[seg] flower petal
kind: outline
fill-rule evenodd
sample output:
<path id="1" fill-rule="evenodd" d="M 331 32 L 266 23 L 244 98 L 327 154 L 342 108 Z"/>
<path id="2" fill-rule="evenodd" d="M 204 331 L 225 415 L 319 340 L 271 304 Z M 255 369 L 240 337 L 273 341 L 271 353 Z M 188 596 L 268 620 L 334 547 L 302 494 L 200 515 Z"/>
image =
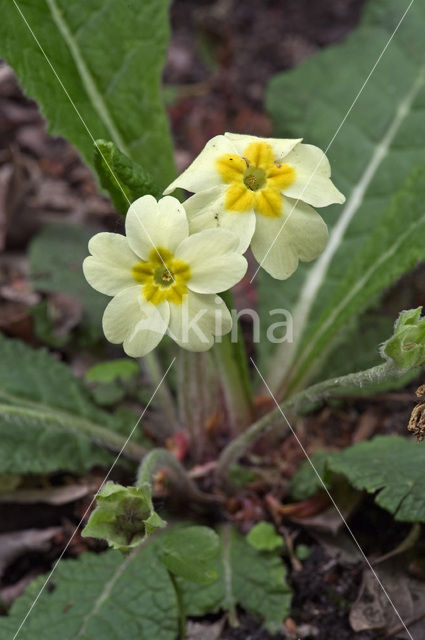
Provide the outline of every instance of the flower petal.
<path id="1" fill-rule="evenodd" d="M 182 347 L 191 351 L 206 351 L 212 347 L 214 340 L 214 336 L 220 336 L 230 332 L 232 325 L 232 318 L 224 302 L 220 296 L 212 295 L 205 295 L 189 292 L 181 305 L 170 305 L 170 314 L 169 335 Z"/>
<path id="2" fill-rule="evenodd" d="M 133 202 L 128 211 L 126 219 L 126 233 L 129 245 L 137 255 L 144 260 L 148 259 L 149 255 L 154 248 L 165 248 L 173 252 L 175 248 L 188 234 L 188 224 L 184 208 L 176 198 L 168 196 L 158 201 L 151 195 L 146 195 Z"/>
<path id="3" fill-rule="evenodd" d="M 119 234 L 103 232 L 97 234 L 90 239 L 88 247 L 91 255 L 84 260 L 83 267 L 84 275 L 91 286 L 102 293 L 113 296 L 124 288 L 134 285 L 134 280 L 132 276 L 132 268 L 139 260 L 138 256 L 130 249 L 127 239 L 123 236 Z"/>
<path id="4" fill-rule="evenodd" d="M 254 256 L 263 268 L 275 278 L 280 279 L 287 279 L 296 270 L 299 260 L 308 262 L 319 256 L 326 247 L 328 236 L 326 224 L 318 213 L 308 205 L 285 197 L 284 202 L 284 215 L 280 218 L 268 218 L 258 214 L 256 228 L 251 245 Z"/>
<path id="5" fill-rule="evenodd" d="M 209 228 L 215 228 L 224 229 L 232 232 L 238 237 L 239 243 L 236 251 L 243 253 L 247 250 L 254 232 L 255 226 L 255 215 L 253 209 L 242 213 L 236 212 L 226 211 L 224 207 L 225 193 L 226 187 L 220 186 L 194 195 L 184 202 L 184 206 L 188 217 L 190 233 L 194 234 Z"/>
<path id="6" fill-rule="evenodd" d="M 164 194 L 168 194 L 180 187 L 195 193 L 218 185 L 223 184 L 223 180 L 216 167 L 216 161 L 225 154 L 232 154 L 236 153 L 234 145 L 222 134 L 211 139 L 192 163 L 178 178 L 165 189 Z"/>
<path id="7" fill-rule="evenodd" d="M 228 186 L 226 190 L 224 204 L 225 209 L 231 212 L 244 213 L 252 210 L 255 200 L 255 193 L 242 184 L 235 183 Z"/>
<path id="8" fill-rule="evenodd" d="M 281 161 L 297 144 L 301 142 L 302 138 L 298 139 L 287 139 L 265 138 L 261 138 L 254 136 L 226 132 L 224 135 L 227 139 L 233 143 L 236 150 L 242 157 L 246 148 L 252 143 L 264 142 L 272 147 L 275 161 Z"/>
<path id="9" fill-rule="evenodd" d="M 212 294 L 229 289 L 242 279 L 247 269 L 247 261 L 241 254 L 236 252 L 238 245 L 238 238 L 231 232 L 218 229 L 208 229 L 190 236 L 180 244 L 176 251 L 175 257 L 189 264 L 191 276 L 187 284 L 189 289 L 198 293 Z"/>
<path id="10" fill-rule="evenodd" d="M 255 193 L 255 212 L 267 217 L 273 217 L 280 218 L 283 206 L 283 198 L 281 194 L 277 189 L 266 187 L 266 188 L 259 190 Z"/>
<path id="11" fill-rule="evenodd" d="M 334 203 L 343 203 L 345 199 L 344 195 L 336 188 L 330 179 L 331 171 L 330 165 L 328 160 L 324 153 L 317 147 L 307 144 L 300 144 L 285 157 L 285 163 L 295 168 L 296 176 L 294 182 L 281 191 L 292 198 L 298 198 L 314 206 L 320 207 L 327 206 Z"/>
<path id="12" fill-rule="evenodd" d="M 168 301 L 158 305 L 154 305 L 144 300 L 141 292 L 142 288 L 139 284 L 123 290 L 111 300 L 105 310 L 103 318 L 103 328 L 106 338 L 111 342 L 115 344 L 123 343 L 124 350 L 130 357 L 140 357 L 147 354 L 158 345 L 168 327 L 170 313 Z"/>
<path id="13" fill-rule="evenodd" d="M 258 140 L 259 141 L 250 142 L 244 151 L 244 157 L 248 160 L 249 164 L 255 167 L 264 167 L 272 163 L 274 159 L 273 149 L 267 142 Z"/>

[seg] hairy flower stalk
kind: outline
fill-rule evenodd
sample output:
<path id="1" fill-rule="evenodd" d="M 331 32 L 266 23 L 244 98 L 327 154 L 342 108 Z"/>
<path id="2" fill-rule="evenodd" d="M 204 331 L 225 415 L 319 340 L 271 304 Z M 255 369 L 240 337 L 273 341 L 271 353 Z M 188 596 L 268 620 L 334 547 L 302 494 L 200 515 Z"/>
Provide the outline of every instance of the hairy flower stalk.
<path id="1" fill-rule="evenodd" d="M 222 484 L 228 484 L 229 474 L 233 465 L 263 436 L 275 430 L 282 436 L 287 434 L 291 431 L 290 426 L 285 418 L 297 413 L 301 408 L 305 410 L 319 402 L 330 397 L 348 393 L 350 389 L 360 388 L 382 380 L 392 375 L 395 377 L 402 376 L 404 372 L 399 371 L 392 362 L 386 362 L 370 369 L 321 382 L 295 395 L 278 406 L 272 411 L 258 420 L 239 436 L 230 442 L 221 453 L 216 470 L 217 477 Z"/>
<path id="2" fill-rule="evenodd" d="M 177 492 L 186 499 L 191 499 L 196 502 L 207 503 L 216 503 L 220 501 L 217 497 L 202 493 L 189 477 L 186 470 L 173 454 L 165 449 L 158 448 L 149 452 L 144 458 L 139 467 L 137 475 L 136 486 L 141 487 L 147 484 L 152 487 L 155 474 L 161 469 L 165 469 L 171 473 Z"/>

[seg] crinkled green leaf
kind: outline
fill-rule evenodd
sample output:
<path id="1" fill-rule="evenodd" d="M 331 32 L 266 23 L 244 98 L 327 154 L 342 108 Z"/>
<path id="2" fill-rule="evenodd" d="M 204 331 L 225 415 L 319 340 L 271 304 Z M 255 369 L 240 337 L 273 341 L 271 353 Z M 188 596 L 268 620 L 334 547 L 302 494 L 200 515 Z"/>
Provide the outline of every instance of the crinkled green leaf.
<path id="1" fill-rule="evenodd" d="M 95 148 L 95 167 L 102 186 L 109 192 L 112 201 L 115 207 L 120 213 L 125 214 L 129 208 L 129 204 L 138 198 L 146 194 L 150 193 L 158 196 L 161 192 L 154 189 L 151 175 L 146 172 L 141 165 L 131 160 L 117 148 L 114 143 L 103 140 L 97 140 Z"/>
<path id="2" fill-rule="evenodd" d="M 178 610 L 175 592 L 167 571 L 155 552 L 153 545 L 137 547 L 127 557 L 113 550 L 98 555 L 87 553 L 80 556 L 78 560 L 64 560 L 58 566 L 50 582 L 54 589 L 45 588 L 19 634 L 19 640 L 33 640 L 38 637 L 47 640 L 123 640 L 176 640 L 178 624 Z M 41 588 L 46 578 L 42 576 L 30 584 L 23 595 L 15 601 L 9 616 L 0 618 L 0 638 L 12 638 Z"/>
<path id="3" fill-rule="evenodd" d="M 333 474 L 342 474 L 354 488 L 376 494 L 376 503 L 394 515 L 396 520 L 410 522 L 425 522 L 425 450 L 422 444 L 397 436 L 376 436 L 371 440 L 358 443 L 338 453 L 316 455 L 312 459 L 316 466 L 324 470 L 326 479 L 331 480 Z M 292 480 L 292 495 L 301 500 L 313 494 L 320 488 L 317 478 L 311 469 L 310 465 L 304 464 Z"/>
<path id="4" fill-rule="evenodd" d="M 281 548 L 283 545 L 283 540 L 282 536 L 278 535 L 274 526 L 268 522 L 259 522 L 250 530 L 247 536 L 247 540 L 251 546 L 260 551 L 272 551 Z"/>
<path id="5" fill-rule="evenodd" d="M 16 3 L 6 0 L 0 0 L 0 53 L 16 71 L 18 78 L 29 95 L 37 100 L 46 119 L 50 133 L 67 137 L 79 150 L 88 164 L 93 165 L 93 140 L 102 139 L 110 140 L 131 159 L 141 164 L 153 177 L 158 188 L 164 188 L 174 176 L 173 156 L 168 124 L 162 102 L 160 83 L 169 35 L 168 16 L 169 0 L 145 0 L 141 3 L 118 0 L 112 2 L 75 0 L 71 3 L 64 0 L 20 0 Z M 60 78 L 62 86 L 43 55 L 43 50 Z M 25 19 L 39 42 L 40 48 L 25 23 Z M 72 100 L 84 123 L 80 119 L 70 100 Z"/>
<path id="6" fill-rule="evenodd" d="M 162 561 L 172 573 L 192 582 L 203 584 L 208 584 L 216 580 L 218 576 L 216 569 L 217 559 L 220 544 L 218 536 L 211 528 L 203 526 L 174 527 L 162 535 L 160 541 L 160 552 Z"/>
<path id="7" fill-rule="evenodd" d="M 333 340 L 350 319 L 375 302 L 383 290 L 409 269 L 424 255 L 421 241 L 424 231 L 425 170 L 411 171 L 425 162 L 425 129 L 422 125 L 425 113 L 425 50 L 421 44 L 425 23 L 425 4 L 415 2 L 412 6 L 329 150 L 333 180 L 347 197 L 347 203 L 320 210 L 331 231 L 329 244 L 323 256 L 308 265 L 303 264 L 291 278 L 283 284 L 261 273 L 263 291 L 260 295 L 260 305 L 265 315 L 272 306 L 286 308 L 294 314 L 294 342 L 278 348 L 270 383 L 288 372 L 298 386 L 321 372 L 313 369 L 329 352 Z M 408 5 L 408 0 L 374 0 L 367 3 L 361 25 L 341 43 L 323 50 L 292 71 L 279 74 L 272 79 L 266 102 L 274 124 L 274 135 L 284 137 L 304 137 L 304 141 L 326 148 L 379 55 L 385 46 Z M 358 368 L 355 360 L 360 349 L 351 355 L 351 370 Z M 391 205 L 391 197 L 401 190 L 403 194 Z M 261 348 L 268 352 L 269 346 L 265 340 Z"/>
<path id="8" fill-rule="evenodd" d="M 209 585 L 197 585 L 181 579 L 179 581 L 183 594 L 185 608 L 188 615 L 199 616 L 220 610 L 233 611 L 238 604 L 252 614 L 263 619 L 267 628 L 272 632 L 278 631 L 289 612 L 291 597 L 291 591 L 285 580 L 285 567 L 277 552 L 261 552 L 251 546 L 241 534 L 231 527 L 223 527 L 220 532 L 221 544 L 221 552 L 215 567 L 219 578 Z"/>
<path id="9" fill-rule="evenodd" d="M 90 287 L 84 277 L 82 269 L 82 262 L 88 254 L 88 242 L 94 233 L 83 227 L 67 224 L 55 223 L 45 226 L 41 231 L 31 242 L 29 252 L 30 269 L 34 288 L 39 291 L 46 292 L 63 292 L 75 297 L 78 302 L 82 304 L 87 322 L 100 334 L 102 317 L 108 298 Z"/>
<path id="10" fill-rule="evenodd" d="M 116 415 L 106 413 L 92 404 L 87 391 L 66 365 L 56 360 L 44 349 L 33 349 L 18 340 L 9 339 L 0 334 L 0 434 L 2 445 L 0 449 L 0 472 L 17 473 L 44 473 L 60 469 L 81 473 L 96 464 L 110 464 L 113 459 L 112 455 L 102 450 L 101 446 L 106 446 L 105 429 L 108 443 L 113 445 L 113 451 L 119 451 L 123 443 L 123 437 L 114 432 L 122 428 L 125 419 L 127 425 L 126 432 L 129 433 L 136 420 L 134 414 Z M 130 443 L 128 451 L 141 451 L 134 443 Z"/>

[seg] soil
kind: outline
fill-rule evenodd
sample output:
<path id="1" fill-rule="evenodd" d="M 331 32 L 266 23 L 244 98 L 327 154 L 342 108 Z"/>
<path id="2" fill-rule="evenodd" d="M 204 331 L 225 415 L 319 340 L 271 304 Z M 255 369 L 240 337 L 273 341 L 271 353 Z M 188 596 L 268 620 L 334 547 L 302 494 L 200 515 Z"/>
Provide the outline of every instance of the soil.
<path id="1" fill-rule="evenodd" d="M 176 144 L 176 158 L 180 169 L 184 168 L 210 137 L 228 130 L 267 136 L 271 134 L 271 124 L 264 111 L 264 96 L 268 80 L 275 73 L 295 66 L 320 48 L 341 40 L 355 27 L 360 17 L 364 0 L 253 0 L 244 3 L 234 0 L 176 0 L 172 6 L 172 38 L 164 78 L 171 91 L 168 96 L 170 120 Z M 0 247 L 5 249 L 0 258 L 0 330 L 37 345 L 30 309 L 39 299 L 27 282 L 25 253 L 29 240 L 45 222 L 55 220 L 68 220 L 116 230 L 116 216 L 108 200 L 99 194 L 89 170 L 82 165 L 75 150 L 63 140 L 46 136 L 42 119 L 34 102 L 24 97 L 10 69 L 4 64 L 0 69 Z M 324 548 L 299 525 L 286 519 L 283 524 L 311 547 L 312 555 L 295 571 L 288 560 L 289 580 L 294 590 L 292 621 L 287 621 L 285 635 L 275 636 L 297 639 L 304 627 L 303 637 L 319 640 L 364 640 L 377 637 L 374 632 L 353 633 L 348 622 L 348 606 L 355 600 L 361 579 L 361 565 L 347 566 L 337 562 L 329 570 L 329 558 Z M 378 396 L 372 400 L 349 398 L 338 407 L 326 407 L 303 420 L 300 436 L 309 453 L 323 447 L 341 448 L 376 433 L 404 433 L 415 398 L 413 383 L 407 390 Z M 0 584 L 1 599 L 14 588 L 9 602 L 20 593 L 30 578 L 49 569 L 58 556 L 89 501 L 89 496 L 67 505 L 0 505 L 0 533 L 36 528 L 61 527 L 61 533 L 53 538 L 47 549 L 24 554 L 8 566 Z M 271 517 L 263 487 L 250 493 L 229 508 L 229 516 L 245 530 L 257 520 Z M 271 640 L 271 636 L 252 618 L 240 611 L 240 628 L 223 630 L 222 640 Z M 275 457 L 291 461 L 281 472 L 285 481 L 291 476 L 304 456 L 291 436 L 277 450 Z M 380 552 L 369 521 L 353 518 L 354 532 L 367 543 L 369 553 Z M 67 557 L 77 555 L 88 548 L 88 542 L 76 536 L 67 553 Z M 395 546 L 406 532 L 396 529 L 388 544 Z M 374 517 L 388 524 L 386 515 L 370 504 Z M 72 482 L 73 478 L 61 478 L 62 485 Z M 77 372 L 80 364 L 75 361 L 72 365 Z M 95 552 L 103 547 L 93 544 Z M 240 295 L 252 295 L 244 290 Z"/>

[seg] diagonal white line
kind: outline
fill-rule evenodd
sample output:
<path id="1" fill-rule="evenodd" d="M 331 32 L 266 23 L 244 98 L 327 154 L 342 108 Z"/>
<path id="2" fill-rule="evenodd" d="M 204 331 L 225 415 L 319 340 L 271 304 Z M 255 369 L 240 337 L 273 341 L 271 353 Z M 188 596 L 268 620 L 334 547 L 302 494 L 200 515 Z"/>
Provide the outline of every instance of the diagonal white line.
<path id="1" fill-rule="evenodd" d="M 342 120 L 324 151 L 326 155 L 344 125 L 352 110 L 356 104 L 378 65 L 388 48 L 415 0 L 411 0 L 408 6 L 401 17 L 389 39 L 382 50 L 363 83 Z M 316 165 L 308 180 L 304 186 L 300 195 L 295 202 L 290 212 L 257 268 L 250 281 L 251 284 L 258 272 L 280 235 L 302 197 L 321 164 L 324 157 L 323 155 Z"/>
<path id="2" fill-rule="evenodd" d="M 334 499 L 325 484 L 305 448 L 301 442 L 271 390 L 252 357 L 249 358 L 279 411 L 290 429 L 298 444 L 328 496 L 350 535 L 371 572 L 379 585 L 402 625 L 411 640 L 414 640 L 390 596 L 384 586 L 382 582 L 368 559 Z"/>
<path id="3" fill-rule="evenodd" d="M 79 110 L 62 81 L 48 56 L 42 46 L 37 37 L 17 3 L 16 0 L 12 0 L 16 8 L 36 43 L 53 73 L 77 115 L 90 138 L 101 156 L 114 180 L 121 191 L 129 206 L 132 205 L 121 183 L 99 147 L 93 135 L 87 125 Z M 141 219 L 138 219 L 149 240 L 159 257 L 165 268 L 168 269 L 160 253 L 156 247 L 149 233 L 145 227 Z"/>
<path id="4" fill-rule="evenodd" d="M 77 525 L 68 541 L 36 596 L 13 637 L 12 640 L 16 640 L 22 628 L 49 582 L 52 576 L 62 559 L 72 541 L 85 519 L 96 499 L 99 493 L 107 481 L 111 473 L 116 465 L 124 450 L 144 416 L 157 392 L 175 361 L 176 358 L 174 357 L 168 367 L 152 394 L 148 402 L 125 442 L 103 480 L 100 486 L 83 515 L 80 521 Z"/>

